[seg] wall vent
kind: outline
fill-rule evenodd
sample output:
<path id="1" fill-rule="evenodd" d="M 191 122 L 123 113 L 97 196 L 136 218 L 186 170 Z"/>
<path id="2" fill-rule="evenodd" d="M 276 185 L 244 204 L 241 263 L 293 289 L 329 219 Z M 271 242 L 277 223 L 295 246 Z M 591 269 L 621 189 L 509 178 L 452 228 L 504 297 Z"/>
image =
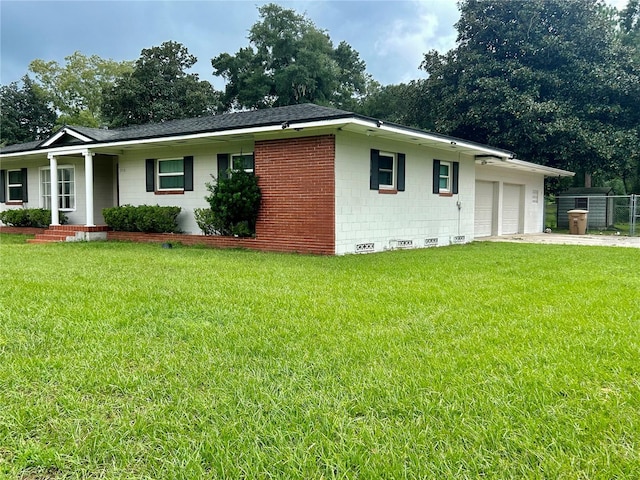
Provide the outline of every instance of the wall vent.
<path id="1" fill-rule="evenodd" d="M 425 247 L 430 247 L 437 246 L 438 244 L 438 238 L 427 238 L 424 243 Z"/>
<path id="2" fill-rule="evenodd" d="M 461 244 L 465 243 L 465 236 L 463 235 L 461 236 L 456 236 L 452 237 L 452 244 Z"/>
<path id="3" fill-rule="evenodd" d="M 355 252 L 358 253 L 374 252 L 374 243 L 372 242 L 370 243 L 366 243 L 356 244 Z"/>
<path id="4" fill-rule="evenodd" d="M 412 248 L 413 246 L 413 240 L 397 240 L 397 248 Z"/>

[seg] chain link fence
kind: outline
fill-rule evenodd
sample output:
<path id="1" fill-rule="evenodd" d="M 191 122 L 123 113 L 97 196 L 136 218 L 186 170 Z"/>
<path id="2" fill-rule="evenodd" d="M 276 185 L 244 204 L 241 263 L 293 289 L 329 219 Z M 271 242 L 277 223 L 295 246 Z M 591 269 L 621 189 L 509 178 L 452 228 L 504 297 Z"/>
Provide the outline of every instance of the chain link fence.
<path id="1" fill-rule="evenodd" d="M 587 233 L 640 236 L 640 195 L 617 196 L 609 195 L 604 196 L 586 195 L 559 195 L 545 197 L 545 228 L 557 233 L 569 233 L 569 226 L 568 211 L 576 209 L 587 210 Z"/>

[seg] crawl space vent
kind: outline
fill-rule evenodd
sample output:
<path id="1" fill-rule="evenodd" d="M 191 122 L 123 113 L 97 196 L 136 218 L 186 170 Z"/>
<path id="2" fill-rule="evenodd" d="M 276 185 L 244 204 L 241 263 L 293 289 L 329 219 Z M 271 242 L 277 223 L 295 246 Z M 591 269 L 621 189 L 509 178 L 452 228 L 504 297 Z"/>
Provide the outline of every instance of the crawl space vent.
<path id="1" fill-rule="evenodd" d="M 366 243 L 356 244 L 356 250 L 355 248 L 356 253 L 360 253 L 373 252 L 374 250 L 374 244 L 375 243 L 371 242 L 370 243 Z"/>
<path id="2" fill-rule="evenodd" d="M 463 235 L 461 236 L 456 236 L 452 237 L 452 244 L 461 244 L 465 243 L 465 236 Z"/>
<path id="3" fill-rule="evenodd" d="M 425 240 L 425 244 L 424 242 L 425 247 L 433 247 L 438 245 L 438 238 L 428 238 L 426 239 Z"/>

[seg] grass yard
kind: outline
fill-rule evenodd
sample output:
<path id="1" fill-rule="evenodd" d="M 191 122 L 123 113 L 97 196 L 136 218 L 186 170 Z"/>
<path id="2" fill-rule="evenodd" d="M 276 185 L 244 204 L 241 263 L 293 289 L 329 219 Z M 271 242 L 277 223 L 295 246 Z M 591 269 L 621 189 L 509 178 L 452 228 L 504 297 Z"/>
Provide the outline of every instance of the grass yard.
<path id="1" fill-rule="evenodd" d="M 640 249 L 483 243 L 452 247 L 333 258 L 118 243 L 86 243 L 37 245 L 1 243 L 0 261 L 0 478 L 34 479 L 99 478 L 143 479 L 242 478 L 603 478 L 640 478 Z"/>

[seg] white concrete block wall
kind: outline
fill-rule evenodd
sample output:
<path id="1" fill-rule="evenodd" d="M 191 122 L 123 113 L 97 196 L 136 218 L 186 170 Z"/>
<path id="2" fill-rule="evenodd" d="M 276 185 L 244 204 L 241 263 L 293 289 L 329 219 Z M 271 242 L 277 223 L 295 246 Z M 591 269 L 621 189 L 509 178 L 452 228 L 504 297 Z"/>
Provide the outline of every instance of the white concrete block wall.
<path id="1" fill-rule="evenodd" d="M 473 210 L 475 177 L 474 158 L 459 154 L 453 150 L 438 150 L 405 143 L 394 142 L 340 132 L 336 137 L 336 161 L 335 166 L 336 188 L 336 254 L 355 253 L 357 244 L 374 243 L 374 251 L 398 247 L 397 240 L 412 240 L 413 248 L 424 247 L 426 239 L 438 238 L 438 245 L 450 244 L 454 236 L 464 236 L 466 242 L 473 239 Z M 381 194 L 376 190 L 369 190 L 370 164 L 370 149 L 406 154 L 405 191 L 394 194 Z M 433 158 L 445 161 L 456 161 L 460 162 L 459 181 L 459 194 L 446 197 L 432 193 Z M 461 210 L 457 206 L 458 200 L 461 204 Z"/>
<path id="2" fill-rule="evenodd" d="M 253 152 L 253 143 L 225 143 L 215 148 L 200 146 L 196 147 L 151 149 L 147 151 L 135 151 L 135 153 L 119 155 L 118 164 L 119 186 L 119 204 L 174 206 L 180 206 L 182 210 L 178 218 L 179 227 L 185 234 L 202 234 L 194 218 L 194 209 L 210 207 L 204 198 L 210 194 L 206 187 L 206 183 L 215 182 L 211 175 L 217 176 L 217 153 L 228 153 L 232 154 Z M 145 160 L 149 158 L 159 159 L 180 158 L 186 156 L 193 156 L 194 180 L 194 191 L 186 191 L 182 194 L 174 194 L 160 195 L 153 192 L 146 192 L 146 183 Z"/>

